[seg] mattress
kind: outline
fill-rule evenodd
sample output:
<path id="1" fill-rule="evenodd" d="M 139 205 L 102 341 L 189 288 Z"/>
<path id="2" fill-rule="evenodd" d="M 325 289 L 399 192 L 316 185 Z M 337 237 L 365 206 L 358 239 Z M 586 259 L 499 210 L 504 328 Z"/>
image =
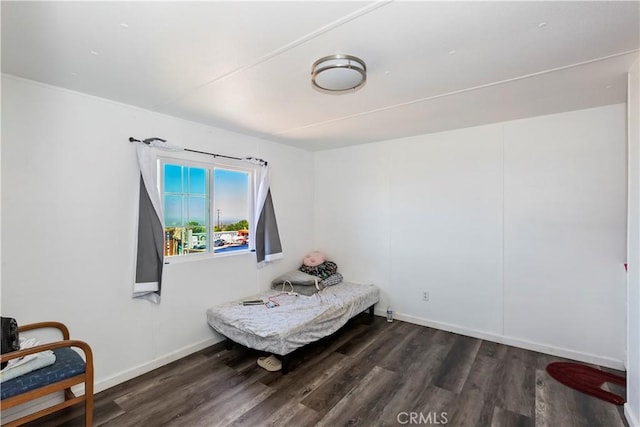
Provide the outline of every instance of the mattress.
<path id="1" fill-rule="evenodd" d="M 375 285 L 344 282 L 327 288 L 311 296 L 296 296 L 284 294 L 271 298 L 280 305 L 270 308 L 264 305 L 245 306 L 239 301 L 222 304 L 208 309 L 207 314 L 208 324 L 215 330 L 229 339 L 247 347 L 280 355 L 285 355 L 305 345 L 332 334 L 346 324 L 348 320 L 378 302 L 379 298 L 379 289 Z M 262 299 L 266 301 L 268 296 L 277 295 L 278 291 L 272 290 L 246 299 Z"/>

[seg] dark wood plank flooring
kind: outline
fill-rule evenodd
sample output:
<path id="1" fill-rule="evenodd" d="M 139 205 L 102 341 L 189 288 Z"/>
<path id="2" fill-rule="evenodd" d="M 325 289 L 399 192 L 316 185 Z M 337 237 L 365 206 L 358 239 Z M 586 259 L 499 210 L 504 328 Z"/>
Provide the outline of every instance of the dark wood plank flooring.
<path id="1" fill-rule="evenodd" d="M 384 318 L 377 317 L 368 325 L 366 316 L 359 316 L 333 336 L 308 346 L 291 355 L 291 372 L 287 375 L 267 372 L 256 365 L 256 360 L 262 353 L 237 346 L 227 351 L 221 343 L 95 395 L 94 426 L 315 426 L 371 426 L 406 425 L 416 424 L 462 426 L 600 426 L 607 427 L 626 426 L 621 408 L 573 390 L 553 380 L 544 369 L 548 363 L 565 359 L 398 321 L 388 324 Z M 77 406 L 30 424 L 40 426 L 83 426 L 83 407 Z M 617 387 L 610 390 L 624 396 L 624 389 Z"/>

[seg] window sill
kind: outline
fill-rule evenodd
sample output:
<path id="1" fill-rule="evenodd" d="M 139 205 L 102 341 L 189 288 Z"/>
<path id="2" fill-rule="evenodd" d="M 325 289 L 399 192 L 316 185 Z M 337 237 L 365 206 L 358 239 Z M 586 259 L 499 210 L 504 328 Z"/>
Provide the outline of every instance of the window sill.
<path id="1" fill-rule="evenodd" d="M 169 265 L 173 264 L 177 264 L 216 259 L 224 258 L 229 257 L 247 255 L 253 255 L 255 251 L 247 250 L 242 250 L 220 253 L 215 253 L 211 252 L 190 254 L 186 255 L 173 256 L 164 258 L 164 262 Z"/>

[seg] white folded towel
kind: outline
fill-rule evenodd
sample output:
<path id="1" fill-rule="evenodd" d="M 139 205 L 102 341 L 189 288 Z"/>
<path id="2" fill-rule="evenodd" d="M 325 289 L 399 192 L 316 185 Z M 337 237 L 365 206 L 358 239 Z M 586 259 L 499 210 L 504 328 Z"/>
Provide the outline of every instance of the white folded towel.
<path id="1" fill-rule="evenodd" d="M 55 363 L 56 358 L 54 353 L 50 350 L 32 354 L 16 359 L 11 359 L 5 368 L 0 371 L 0 383 L 4 382 L 37 369 L 45 367 Z M 22 350 L 40 345 L 38 341 L 34 338 L 24 338 L 20 337 L 20 349 Z"/>

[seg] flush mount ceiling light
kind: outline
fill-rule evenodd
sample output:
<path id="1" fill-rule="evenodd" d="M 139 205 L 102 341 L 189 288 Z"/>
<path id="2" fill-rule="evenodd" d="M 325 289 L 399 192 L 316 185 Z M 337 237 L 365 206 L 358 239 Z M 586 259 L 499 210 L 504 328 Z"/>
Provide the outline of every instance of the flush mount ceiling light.
<path id="1" fill-rule="evenodd" d="M 312 84 L 317 88 L 324 91 L 339 92 L 354 90 L 362 86 L 366 81 L 366 65 L 364 61 L 354 56 L 337 54 L 324 57 L 318 60 L 313 64 L 311 74 Z"/>

